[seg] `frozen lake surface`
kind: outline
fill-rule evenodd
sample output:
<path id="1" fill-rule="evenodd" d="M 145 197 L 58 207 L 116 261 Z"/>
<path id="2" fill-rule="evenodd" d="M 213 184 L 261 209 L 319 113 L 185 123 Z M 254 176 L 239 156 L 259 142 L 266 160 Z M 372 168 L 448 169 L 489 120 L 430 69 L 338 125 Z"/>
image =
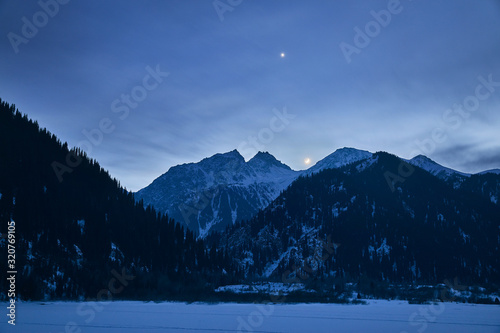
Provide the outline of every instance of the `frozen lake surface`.
<path id="1" fill-rule="evenodd" d="M 298 332 L 409 332 L 451 332 L 455 333 L 468 332 L 493 332 L 500 333 L 500 306 L 445 303 L 434 305 L 410 305 L 406 302 L 396 301 L 370 300 L 367 305 L 309 304 L 261 304 L 237 304 L 229 303 L 212 305 L 197 303 L 191 304 L 167 302 L 163 303 L 148 303 L 127 301 L 106 303 L 78 302 L 16 303 L 16 326 L 7 324 L 7 303 L 0 303 L 3 310 L 0 332 L 76 333 L 95 332 L 115 333 L 148 332 Z"/>

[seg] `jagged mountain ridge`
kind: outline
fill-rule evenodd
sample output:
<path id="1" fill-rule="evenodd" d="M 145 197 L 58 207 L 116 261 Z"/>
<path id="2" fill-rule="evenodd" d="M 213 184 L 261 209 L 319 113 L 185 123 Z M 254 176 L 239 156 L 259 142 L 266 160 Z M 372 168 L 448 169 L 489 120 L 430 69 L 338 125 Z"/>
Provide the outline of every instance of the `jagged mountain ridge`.
<path id="1" fill-rule="evenodd" d="M 167 214 L 175 219 L 184 223 L 201 237 L 205 237 L 211 231 L 221 231 L 238 220 L 246 220 L 252 218 L 260 209 L 264 209 L 270 203 L 299 176 L 305 173 L 315 173 L 327 168 L 336 168 L 369 157 L 371 153 L 351 148 L 343 148 L 336 151 L 317 163 L 309 169 L 304 171 L 295 171 L 266 152 L 260 152 L 247 162 L 236 150 L 223 154 L 216 154 L 197 163 L 190 163 L 176 166 L 171 168 L 151 184 L 135 194 L 136 200 L 143 200 L 146 205 L 152 205 L 156 209 Z"/>
<path id="2" fill-rule="evenodd" d="M 334 152 L 318 162 L 313 166 L 306 170 L 301 173 L 304 174 L 311 174 L 319 172 L 325 169 L 339 168 L 351 163 L 366 159 L 372 156 L 373 154 L 367 151 L 352 148 L 344 147 L 346 148 L 339 149 Z"/>
<path id="3" fill-rule="evenodd" d="M 260 152 L 247 162 L 237 151 L 233 151 L 223 154 L 218 154 L 204 159 L 198 163 L 189 163 L 173 167 L 147 187 L 136 193 L 136 199 L 143 200 L 147 204 L 162 212 L 169 212 L 170 216 L 183 223 L 203 237 L 211 230 L 221 230 L 238 219 L 250 219 L 257 210 L 266 206 L 279 195 L 280 191 L 285 188 L 298 176 L 298 172 L 292 170 L 268 153 Z"/>
<path id="4" fill-rule="evenodd" d="M 206 158 L 199 162 L 174 166 L 148 186 L 135 194 L 136 200 L 143 200 L 145 205 L 152 205 L 158 210 L 180 221 L 200 236 L 205 237 L 211 231 L 221 231 L 238 220 L 247 220 L 253 217 L 259 210 L 263 209 L 296 179 L 302 175 L 310 175 L 326 169 L 339 168 L 349 164 L 368 159 L 374 155 L 370 152 L 346 147 L 337 150 L 306 170 L 296 172 L 267 152 L 259 152 L 247 163 L 237 150 Z M 470 175 L 443 166 L 422 155 L 418 155 L 410 160 L 403 160 L 421 168 L 458 188 Z"/>
<path id="5" fill-rule="evenodd" d="M 403 160 L 386 153 L 376 153 L 367 160 L 357 162 L 339 169 L 329 169 L 313 175 L 299 178 L 265 209 L 245 223 L 238 223 L 221 236 L 220 242 L 246 273 L 248 279 L 269 279 L 284 281 L 302 282 L 304 276 L 311 276 L 322 281 L 339 278 L 350 280 L 364 276 L 374 280 L 395 283 L 424 283 L 435 284 L 458 277 L 463 282 L 473 284 L 500 283 L 500 263 L 497 254 L 500 247 L 500 207 L 498 200 L 500 176 L 492 174 L 469 176 L 458 189 L 418 166 L 405 181 L 393 185 L 397 189 L 392 192 L 385 176 L 386 172 L 396 172 Z M 490 200 L 490 189 L 496 189 L 496 198 Z"/>
<path id="6" fill-rule="evenodd" d="M 423 155 L 418 155 L 410 160 L 404 160 L 413 165 L 417 166 L 423 169 L 442 180 L 452 185 L 456 188 L 460 187 L 461 185 L 471 174 L 460 172 L 443 166 L 437 163 L 431 159 Z"/>
<path id="7" fill-rule="evenodd" d="M 454 175 L 459 175 L 465 177 L 470 177 L 471 174 L 460 172 L 443 166 L 437 163 L 431 159 L 423 155 L 418 155 L 408 161 L 408 162 L 415 166 L 417 166 L 427 171 L 441 179 L 445 180 Z"/>

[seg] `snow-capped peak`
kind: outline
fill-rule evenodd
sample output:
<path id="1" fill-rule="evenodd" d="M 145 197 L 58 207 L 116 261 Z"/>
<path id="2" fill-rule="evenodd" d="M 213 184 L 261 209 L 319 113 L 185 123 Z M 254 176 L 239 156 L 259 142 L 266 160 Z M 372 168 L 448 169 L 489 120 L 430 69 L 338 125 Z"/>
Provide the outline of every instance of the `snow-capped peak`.
<path id="1" fill-rule="evenodd" d="M 466 177 L 470 177 L 470 174 L 460 172 L 443 166 L 439 164 L 427 157 L 423 155 L 418 155 L 407 161 L 413 165 L 421 168 L 427 171 L 437 177 L 442 179 L 446 179 L 454 175 L 458 175 Z"/>
<path id="2" fill-rule="evenodd" d="M 237 150 L 221 154 L 216 154 L 197 163 L 185 164 L 173 167 L 147 187 L 137 192 L 135 196 L 137 200 L 141 199 L 146 203 L 165 213 L 177 220 L 182 221 L 193 230 L 198 231 L 201 237 L 206 236 L 213 227 L 222 230 L 228 225 L 233 224 L 236 220 L 249 219 L 260 209 L 264 208 L 273 200 L 294 180 L 299 176 L 300 172 L 294 171 L 267 152 L 260 152 L 247 162 Z"/>
<path id="3" fill-rule="evenodd" d="M 490 170 L 486 170 L 478 173 L 476 173 L 481 175 L 485 174 L 489 174 L 488 173 L 500 175 L 500 169 L 492 169 Z"/>
<path id="4" fill-rule="evenodd" d="M 336 151 L 318 162 L 313 166 L 306 170 L 305 169 L 305 173 L 308 174 L 316 173 L 324 169 L 339 168 L 352 163 L 362 160 L 366 159 L 372 156 L 373 154 L 367 151 L 355 149 L 355 148 L 344 147 L 336 150 Z"/>
<path id="5" fill-rule="evenodd" d="M 216 170 L 219 169 L 234 169 L 240 167 L 245 163 L 243 156 L 236 150 L 225 153 L 219 153 L 207 158 L 201 160 L 198 164 L 203 168 L 207 168 L 205 167 L 211 168 Z"/>
<path id="6" fill-rule="evenodd" d="M 288 166 L 284 164 L 275 158 L 274 156 L 267 152 L 258 152 L 253 158 L 248 161 L 248 165 L 254 168 L 263 168 L 268 169 L 273 166 L 286 169 L 286 170 L 290 170 L 292 169 Z"/>
<path id="7" fill-rule="evenodd" d="M 323 159 L 307 170 L 301 171 L 294 171 L 267 152 L 259 152 L 247 162 L 237 150 L 211 156 L 196 163 L 189 163 L 173 167 L 147 187 L 134 194 L 137 200 L 143 199 L 144 203 L 152 205 L 158 210 L 179 221 L 183 221 L 192 230 L 199 231 L 199 235 L 203 237 L 211 230 L 221 230 L 238 220 L 250 219 L 258 210 L 266 207 L 300 175 L 309 175 L 325 169 L 339 168 L 353 163 L 360 162 L 356 169 L 360 172 L 378 162 L 379 155 L 366 151 L 350 148 L 341 148 Z M 468 175 L 442 166 L 420 154 L 409 161 L 413 165 L 420 167 L 438 177 L 446 180 L 450 180 L 459 185 Z"/>

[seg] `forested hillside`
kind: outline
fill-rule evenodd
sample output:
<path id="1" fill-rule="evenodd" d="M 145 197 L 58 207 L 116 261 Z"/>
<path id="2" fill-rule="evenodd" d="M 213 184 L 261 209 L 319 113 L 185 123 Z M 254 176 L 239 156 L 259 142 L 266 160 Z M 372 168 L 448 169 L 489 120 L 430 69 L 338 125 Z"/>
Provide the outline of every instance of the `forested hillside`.
<path id="1" fill-rule="evenodd" d="M 80 149 L 70 149 L 66 143 L 61 143 L 55 136 L 21 113 L 12 105 L 0 100 L 0 232 L 6 233 L 8 222 L 14 221 L 16 230 L 16 261 L 18 294 L 24 299 L 63 298 L 75 299 L 86 297 L 94 298 L 102 290 L 107 290 L 107 296 L 112 298 L 125 297 L 149 299 L 159 297 L 186 298 L 193 294 L 206 290 L 208 286 L 231 282 L 232 276 L 237 276 L 237 270 L 233 269 L 226 254 L 214 247 L 207 249 L 203 241 L 195 239 L 193 233 L 163 214 L 158 214 L 150 208 L 144 208 L 142 202 L 136 203 L 132 194 L 127 191 L 94 160 L 90 159 Z M 0 297 L 6 299 L 7 279 L 2 279 Z M 6 253 L 6 239 L 1 239 L 0 243 L 1 253 Z M 7 272 L 6 260 L 0 260 L 1 272 Z M 124 288 L 119 288 L 120 284 L 110 285 L 112 279 L 121 281 Z M 236 272 L 230 276 L 223 272 Z"/>
<path id="2" fill-rule="evenodd" d="M 335 283 L 372 281 L 371 286 L 378 284 L 436 285 L 459 279 L 463 284 L 489 286 L 496 290 L 500 284 L 500 207 L 498 203 L 498 188 L 500 177 L 494 174 L 472 175 L 458 188 L 417 167 L 413 169 L 411 175 L 399 182 L 390 182 L 387 172 L 395 174 L 402 163 L 409 169 L 407 164 L 396 156 L 385 153 L 376 153 L 370 158 L 339 169 L 329 169 L 313 175 L 299 178 L 268 207 L 250 220 L 239 223 L 219 236 L 226 250 L 237 260 L 249 279 L 300 282 L 312 283 L 321 290 Z"/>

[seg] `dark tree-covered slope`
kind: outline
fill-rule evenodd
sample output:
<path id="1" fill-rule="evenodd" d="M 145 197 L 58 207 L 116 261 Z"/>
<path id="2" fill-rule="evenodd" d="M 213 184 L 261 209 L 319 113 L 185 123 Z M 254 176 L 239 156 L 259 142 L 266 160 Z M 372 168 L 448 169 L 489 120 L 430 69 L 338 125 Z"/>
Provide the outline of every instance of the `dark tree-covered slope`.
<path id="1" fill-rule="evenodd" d="M 222 244 L 239 263 L 249 279 L 268 279 L 298 281 L 301 273 L 323 282 L 336 276 L 356 281 L 361 277 L 392 283 L 425 284 L 437 284 L 457 278 L 464 283 L 484 285 L 500 283 L 500 208 L 498 201 L 500 177 L 493 174 L 475 175 L 465 179 L 459 189 L 420 168 L 411 166 L 395 156 L 385 153 L 376 153 L 370 158 L 339 169 L 325 170 L 312 176 L 300 177 L 268 207 L 251 220 L 239 223 L 220 236 Z"/>
<path id="2" fill-rule="evenodd" d="M 0 232 L 6 233 L 8 222 L 14 221 L 16 229 L 16 261 L 18 294 L 25 298 L 94 298 L 103 288 L 107 289 L 110 281 L 118 272 L 127 274 L 134 279 L 114 297 L 175 297 L 204 289 L 208 283 L 230 282 L 230 278 L 221 272 L 233 270 L 226 255 L 214 248 L 207 250 L 203 241 L 195 239 L 194 234 L 163 214 L 158 214 L 150 208 L 144 208 L 142 202 L 135 202 L 132 194 L 128 192 L 95 161 L 90 159 L 81 150 L 69 150 L 66 143 L 62 144 L 56 137 L 10 105 L 0 100 Z M 7 279 L 2 279 L 0 297 L 5 297 Z M 6 239 L 1 239 L 0 244 L 1 253 L 6 253 Z M 0 260 L 0 271 L 7 272 L 6 261 Z"/>

